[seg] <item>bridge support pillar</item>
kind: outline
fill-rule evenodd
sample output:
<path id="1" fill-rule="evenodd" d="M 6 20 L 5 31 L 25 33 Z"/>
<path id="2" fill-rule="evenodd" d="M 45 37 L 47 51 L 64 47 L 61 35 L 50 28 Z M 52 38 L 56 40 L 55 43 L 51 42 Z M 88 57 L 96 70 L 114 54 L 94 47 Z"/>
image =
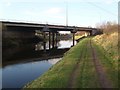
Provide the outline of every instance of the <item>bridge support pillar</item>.
<path id="1" fill-rule="evenodd" d="M 73 34 L 73 47 L 75 44 L 75 33 L 71 33 Z"/>
<path id="2" fill-rule="evenodd" d="M 43 32 L 44 38 L 44 43 L 43 41 L 44 47 L 44 52 L 46 52 L 46 34 L 47 33 Z"/>
<path id="3" fill-rule="evenodd" d="M 49 32 L 49 49 L 51 49 L 51 32 Z"/>
<path id="4" fill-rule="evenodd" d="M 56 33 L 52 32 L 52 48 L 54 48 L 55 42 L 55 34 Z"/>
<path id="5" fill-rule="evenodd" d="M 57 46 L 57 44 L 58 32 L 56 32 L 56 41 L 55 39 L 56 43 L 56 48 Z"/>
<path id="6" fill-rule="evenodd" d="M 73 35 L 73 47 L 75 44 L 75 34 L 77 31 L 75 27 L 74 28 L 71 32 Z"/>
<path id="7" fill-rule="evenodd" d="M 90 31 L 90 36 L 92 36 L 92 31 Z"/>

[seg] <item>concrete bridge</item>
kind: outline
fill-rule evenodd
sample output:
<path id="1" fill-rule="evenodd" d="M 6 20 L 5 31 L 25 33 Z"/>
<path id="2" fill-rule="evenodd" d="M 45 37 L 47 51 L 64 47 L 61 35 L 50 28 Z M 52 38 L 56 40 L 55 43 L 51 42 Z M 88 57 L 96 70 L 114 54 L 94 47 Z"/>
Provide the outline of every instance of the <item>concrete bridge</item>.
<path id="1" fill-rule="evenodd" d="M 47 30 L 49 31 L 71 31 L 76 29 L 76 31 L 85 31 L 92 32 L 93 30 L 97 30 L 97 28 L 83 27 L 79 27 L 75 26 L 77 27 L 73 26 L 70 26 L 58 25 L 42 24 L 35 23 L 31 23 L 17 22 L 4 21 L 0 21 L 3 22 L 1 23 L 8 27 L 18 27 L 31 28 L 33 30 L 38 29 L 42 29 L 46 27 L 52 30 Z"/>
<path id="2" fill-rule="evenodd" d="M 60 31 L 70 31 L 73 35 L 73 46 L 74 44 L 74 39 L 75 41 L 74 37 L 76 32 L 78 31 L 82 31 L 89 32 L 91 36 L 92 35 L 94 35 L 97 31 L 98 33 L 98 29 L 97 28 L 83 27 L 71 26 L 57 25 L 43 24 L 33 23 L 17 22 L 5 21 L 1 21 L 2 25 L 2 30 L 3 36 L 4 38 L 8 38 L 12 36 L 12 37 L 17 38 L 28 39 L 29 37 L 29 39 L 34 37 L 35 36 L 35 32 L 38 31 L 39 31 L 43 32 L 44 38 L 44 39 L 46 38 L 46 34 L 44 33 L 49 33 L 49 42 L 51 42 L 51 39 L 50 39 L 52 35 L 52 42 L 53 48 L 55 43 L 55 38 L 57 41 L 57 33 Z"/>

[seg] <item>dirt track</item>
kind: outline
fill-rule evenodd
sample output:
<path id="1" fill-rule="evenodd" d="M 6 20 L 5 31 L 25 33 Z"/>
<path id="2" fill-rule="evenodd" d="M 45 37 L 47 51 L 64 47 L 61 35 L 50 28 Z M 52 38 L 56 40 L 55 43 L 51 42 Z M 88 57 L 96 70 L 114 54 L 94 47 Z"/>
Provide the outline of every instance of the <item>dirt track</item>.
<path id="1" fill-rule="evenodd" d="M 78 76 L 77 75 L 77 74 L 79 70 L 78 67 L 79 69 L 81 60 L 83 60 L 85 53 L 83 52 L 83 48 L 80 54 L 80 61 L 79 59 L 75 66 L 70 76 L 69 82 L 67 87 L 70 88 L 75 88 L 76 81 L 75 81 Z M 87 44 L 86 43 L 86 45 L 87 45 Z"/>
<path id="2" fill-rule="evenodd" d="M 89 40 L 86 44 L 86 46 L 84 47 L 89 47 L 90 49 L 91 54 L 92 54 L 90 58 L 93 59 L 90 61 L 94 63 L 95 72 L 97 76 L 97 81 L 99 84 L 101 89 L 102 88 L 112 88 L 112 84 L 110 82 L 107 78 L 106 73 L 103 67 L 102 66 L 100 61 L 97 55 L 97 53 L 100 53 L 98 52 L 97 52 L 95 48 L 93 46 L 91 40 Z M 81 60 L 84 60 L 84 56 L 87 54 L 85 53 L 87 50 L 87 48 L 86 48 L 85 52 L 83 49 L 80 54 L 81 54 L 80 57 L 80 61 L 79 59 L 75 66 L 71 74 L 69 79 L 68 86 L 66 87 L 71 88 L 77 88 L 75 87 L 76 83 L 76 78 L 79 77 L 78 74 L 79 69 Z"/>
<path id="3" fill-rule="evenodd" d="M 105 71 L 103 68 L 97 55 L 98 51 L 97 53 L 95 48 L 93 48 L 91 40 L 90 42 L 91 50 L 93 58 L 94 65 L 98 76 L 98 81 L 100 84 L 101 88 L 112 88 L 112 86 L 110 82 L 111 81 L 108 81 Z"/>

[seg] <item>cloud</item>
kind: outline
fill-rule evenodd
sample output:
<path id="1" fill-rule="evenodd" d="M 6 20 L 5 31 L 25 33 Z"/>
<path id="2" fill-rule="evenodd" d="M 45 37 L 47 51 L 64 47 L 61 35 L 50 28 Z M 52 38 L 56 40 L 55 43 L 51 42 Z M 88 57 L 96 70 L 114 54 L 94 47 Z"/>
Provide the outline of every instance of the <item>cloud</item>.
<path id="1" fill-rule="evenodd" d="M 105 0 L 105 3 L 108 4 L 112 4 L 113 2 L 113 0 Z"/>
<path id="2" fill-rule="evenodd" d="M 1 0 L 0 3 L 4 4 L 3 5 L 3 6 L 7 6 L 7 7 L 11 6 L 12 2 L 9 0 L 3 0 L 5 1 Z"/>
<path id="3" fill-rule="evenodd" d="M 56 8 L 51 8 L 45 11 L 46 14 L 59 14 L 63 13 L 63 9 L 62 8 L 54 7 Z"/>
<path id="4" fill-rule="evenodd" d="M 46 22 L 47 21 L 51 23 L 55 20 L 60 21 L 58 20 L 63 20 L 65 18 L 64 15 L 60 14 L 62 13 L 61 9 L 56 9 L 52 8 L 54 9 L 49 9 L 45 11 L 46 10 L 44 10 L 40 12 L 30 9 L 27 10 L 27 9 L 23 11 L 22 12 L 23 15 L 28 17 L 24 17 L 28 20 L 32 20 L 30 21 L 34 20 L 32 21 L 42 20 L 39 22 Z"/>
<path id="5" fill-rule="evenodd" d="M 6 2 L 6 6 L 11 6 L 11 2 Z"/>
<path id="6" fill-rule="evenodd" d="M 58 16 L 50 16 L 48 17 L 59 19 L 63 19 L 65 17 L 61 15 L 56 15 Z"/>
<path id="7" fill-rule="evenodd" d="M 55 19 L 60 18 L 62 18 L 60 19 L 64 18 L 64 9 L 57 7 L 52 7 L 54 8 L 50 8 L 46 10 L 44 10 L 40 12 L 32 10 L 25 10 L 22 12 L 26 15 L 36 17 L 44 16 L 48 18 L 57 18 Z"/>
<path id="8" fill-rule="evenodd" d="M 64 17 L 64 9 L 60 7 L 53 7 L 51 8 L 50 8 L 44 11 L 43 12 L 44 15 L 50 18 L 61 19 L 65 18 Z"/>
<path id="9" fill-rule="evenodd" d="M 27 15 L 34 16 L 39 16 L 39 13 L 35 12 L 31 10 L 27 10 L 23 12 Z"/>

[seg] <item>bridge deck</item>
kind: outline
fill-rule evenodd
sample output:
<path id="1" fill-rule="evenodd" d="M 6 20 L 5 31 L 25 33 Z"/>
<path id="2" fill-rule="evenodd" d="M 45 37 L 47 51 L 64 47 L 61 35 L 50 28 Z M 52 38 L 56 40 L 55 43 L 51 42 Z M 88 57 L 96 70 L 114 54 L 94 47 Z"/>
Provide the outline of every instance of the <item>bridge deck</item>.
<path id="1" fill-rule="evenodd" d="M 80 31 L 88 31 L 97 30 L 97 28 L 85 27 L 79 27 L 71 26 L 57 25 L 44 24 L 32 23 L 16 22 L 4 21 L 2 21 L 2 25 L 3 24 L 8 27 L 23 27 L 30 28 L 41 29 L 45 27 L 51 29 L 59 31 L 71 31 L 75 29 L 75 30 Z"/>

